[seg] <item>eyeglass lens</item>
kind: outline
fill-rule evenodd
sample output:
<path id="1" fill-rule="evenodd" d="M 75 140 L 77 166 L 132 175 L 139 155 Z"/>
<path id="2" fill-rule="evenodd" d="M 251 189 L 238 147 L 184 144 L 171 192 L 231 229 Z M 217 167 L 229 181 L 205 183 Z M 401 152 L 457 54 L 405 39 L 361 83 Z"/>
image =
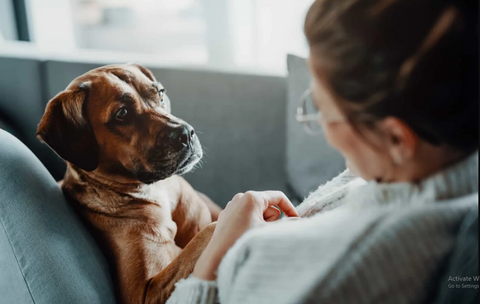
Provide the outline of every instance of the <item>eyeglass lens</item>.
<path id="1" fill-rule="evenodd" d="M 312 95 L 313 94 L 309 94 L 303 106 L 304 114 L 311 117 L 317 115 L 318 111 L 318 110 L 313 100 Z M 318 120 L 313 120 L 305 122 L 307 128 L 314 132 L 314 133 L 318 133 L 322 130 Z"/>

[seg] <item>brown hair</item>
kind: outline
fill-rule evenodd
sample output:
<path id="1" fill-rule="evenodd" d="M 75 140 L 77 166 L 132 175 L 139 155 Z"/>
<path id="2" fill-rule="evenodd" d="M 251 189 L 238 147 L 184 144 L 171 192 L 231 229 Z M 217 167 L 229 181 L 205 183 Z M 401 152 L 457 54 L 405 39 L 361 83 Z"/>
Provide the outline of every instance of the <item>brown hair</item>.
<path id="1" fill-rule="evenodd" d="M 430 0 L 317 0 L 311 7 L 305 20 L 305 33 L 311 49 L 311 55 L 319 63 L 314 72 L 324 75 L 338 99 L 339 106 L 352 123 L 358 125 L 362 116 L 372 117 L 376 120 L 389 116 L 397 117 L 406 123 L 418 136 L 435 145 L 447 145 L 464 151 L 478 149 L 478 1 Z"/>

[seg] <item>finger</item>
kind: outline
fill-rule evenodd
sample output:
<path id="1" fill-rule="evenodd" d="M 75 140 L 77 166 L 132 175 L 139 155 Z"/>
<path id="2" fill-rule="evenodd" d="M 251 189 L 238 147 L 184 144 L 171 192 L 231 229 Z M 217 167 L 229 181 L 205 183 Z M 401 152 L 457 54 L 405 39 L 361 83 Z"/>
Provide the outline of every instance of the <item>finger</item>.
<path id="1" fill-rule="evenodd" d="M 238 193 L 228 202 L 226 203 L 228 204 L 226 204 L 224 209 L 228 207 L 232 202 L 233 201 L 235 201 L 241 199 L 244 195 L 244 193 Z"/>
<path id="2" fill-rule="evenodd" d="M 224 214 L 224 210 L 223 210 L 219 213 L 217 221 L 220 220 L 221 217 L 223 219 L 225 212 Z"/>
<path id="3" fill-rule="evenodd" d="M 264 202 L 268 205 L 264 207 L 266 208 L 265 209 L 269 206 L 277 206 L 286 216 L 291 217 L 298 217 L 298 213 L 293 205 L 283 192 L 279 191 L 263 191 L 265 192 L 260 192 L 260 196 L 261 194 L 264 199 Z"/>
<path id="4" fill-rule="evenodd" d="M 263 214 L 264 220 L 268 222 L 270 222 L 278 220 L 280 218 L 281 212 L 277 207 L 273 206 L 269 206 L 265 211 Z"/>
<path id="5" fill-rule="evenodd" d="M 242 196 L 243 198 L 244 193 L 238 193 L 230 200 L 232 201 L 240 199 Z"/>

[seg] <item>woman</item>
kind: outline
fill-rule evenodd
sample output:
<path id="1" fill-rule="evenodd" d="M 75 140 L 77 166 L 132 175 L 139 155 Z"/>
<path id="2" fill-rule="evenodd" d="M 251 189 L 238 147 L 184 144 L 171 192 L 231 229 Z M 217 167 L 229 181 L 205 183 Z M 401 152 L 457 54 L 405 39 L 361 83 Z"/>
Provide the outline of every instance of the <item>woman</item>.
<path id="1" fill-rule="evenodd" d="M 452 250 L 459 224 L 470 209 L 478 207 L 478 21 L 476 1 L 430 0 L 318 0 L 311 7 L 305 20 L 305 33 L 310 46 L 309 65 L 313 76 L 312 99 L 304 98 L 297 118 L 312 129 L 312 119 L 320 124 L 329 143 L 345 157 L 348 170 L 313 193 L 296 210 L 281 192 L 249 192 L 235 196 L 220 215 L 214 236 L 199 260 L 191 277 L 178 283 L 168 303 L 340 303 L 419 303 L 431 296 L 429 287 L 444 260 Z M 309 217 L 296 221 L 277 221 L 279 213 L 275 206 L 291 217 Z M 304 113 L 310 99 L 314 102 L 319 113 Z"/>

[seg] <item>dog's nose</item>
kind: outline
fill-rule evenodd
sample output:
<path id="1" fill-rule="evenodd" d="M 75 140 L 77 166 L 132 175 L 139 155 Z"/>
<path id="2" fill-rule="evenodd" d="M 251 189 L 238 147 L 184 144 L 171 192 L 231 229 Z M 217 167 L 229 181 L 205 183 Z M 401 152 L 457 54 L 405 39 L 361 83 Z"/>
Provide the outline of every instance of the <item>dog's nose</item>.
<path id="1" fill-rule="evenodd" d="M 172 130 L 169 136 L 171 142 L 175 149 L 180 150 L 184 148 L 185 147 L 189 146 L 195 134 L 195 131 L 192 126 L 188 125 L 184 125 L 179 127 Z"/>

